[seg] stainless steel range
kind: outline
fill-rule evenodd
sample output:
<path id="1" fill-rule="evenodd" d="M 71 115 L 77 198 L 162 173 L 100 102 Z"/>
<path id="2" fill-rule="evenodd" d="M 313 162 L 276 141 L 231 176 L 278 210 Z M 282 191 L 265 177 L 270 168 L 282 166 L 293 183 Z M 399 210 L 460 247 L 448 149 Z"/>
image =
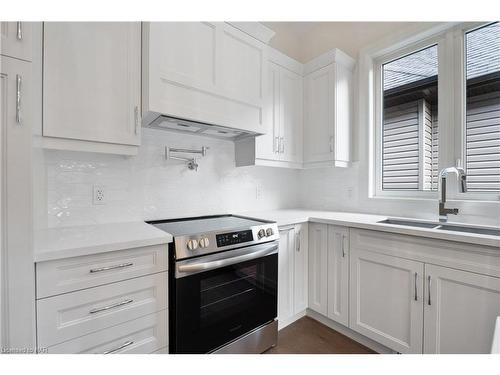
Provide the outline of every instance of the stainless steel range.
<path id="1" fill-rule="evenodd" d="M 260 353 L 275 345 L 277 340 L 277 296 L 279 231 L 276 223 L 252 218 L 230 215 L 213 216 L 148 222 L 158 228 L 172 234 L 175 238 L 169 249 L 170 268 L 169 287 L 169 312 L 170 316 L 169 349 L 171 353 Z"/>

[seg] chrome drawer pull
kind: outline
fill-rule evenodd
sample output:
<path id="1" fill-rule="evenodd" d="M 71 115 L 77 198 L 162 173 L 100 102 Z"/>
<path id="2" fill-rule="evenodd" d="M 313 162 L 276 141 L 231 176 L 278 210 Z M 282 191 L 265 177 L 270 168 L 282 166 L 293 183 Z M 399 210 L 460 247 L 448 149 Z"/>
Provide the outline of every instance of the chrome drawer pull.
<path id="1" fill-rule="evenodd" d="M 22 82 L 22 78 L 20 75 L 16 75 L 16 123 L 21 124 L 21 98 Z"/>
<path id="2" fill-rule="evenodd" d="M 17 22 L 16 38 L 20 41 L 23 39 L 22 22 Z"/>
<path id="3" fill-rule="evenodd" d="M 105 352 L 102 354 L 110 354 L 125 348 L 133 344 L 135 342 L 133 341 L 128 341 L 126 342 L 120 346 L 114 349 Z"/>
<path id="4" fill-rule="evenodd" d="M 345 246 L 344 248 L 345 244 L 344 246 L 345 239 L 345 235 L 342 235 L 341 246 L 342 252 L 342 256 L 344 259 L 345 255 Z"/>
<path id="5" fill-rule="evenodd" d="M 417 301 L 418 301 L 418 297 L 417 284 L 417 280 L 418 276 L 417 272 L 415 272 L 414 277 L 414 300 Z"/>
<path id="6" fill-rule="evenodd" d="M 116 265 L 92 269 L 88 272 L 92 273 L 96 273 L 104 271 L 117 269 L 129 267 L 133 265 L 133 263 L 129 262 L 131 263 L 124 263 Z"/>
<path id="7" fill-rule="evenodd" d="M 99 308 L 96 308 L 89 311 L 90 314 L 93 314 L 105 311 L 123 306 L 129 304 L 133 302 L 133 299 L 129 299 L 121 302 L 103 307 Z"/>
<path id="8" fill-rule="evenodd" d="M 428 279 L 428 304 L 430 307 L 431 303 L 431 277 L 429 274 Z"/>

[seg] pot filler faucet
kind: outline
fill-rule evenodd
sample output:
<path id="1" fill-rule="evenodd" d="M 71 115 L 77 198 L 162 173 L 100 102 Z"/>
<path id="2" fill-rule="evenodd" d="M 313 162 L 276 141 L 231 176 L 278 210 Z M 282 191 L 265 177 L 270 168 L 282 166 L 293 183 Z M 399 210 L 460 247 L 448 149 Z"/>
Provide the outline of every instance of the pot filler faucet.
<path id="1" fill-rule="evenodd" d="M 466 176 L 464 169 L 460 167 L 449 167 L 441 170 L 439 174 L 440 189 L 439 212 L 439 222 L 446 222 L 448 218 L 447 214 L 457 215 L 459 211 L 458 208 L 445 208 L 446 198 L 446 182 L 447 176 L 450 172 L 456 174 L 458 179 L 460 183 L 460 189 L 463 194 L 467 191 Z"/>

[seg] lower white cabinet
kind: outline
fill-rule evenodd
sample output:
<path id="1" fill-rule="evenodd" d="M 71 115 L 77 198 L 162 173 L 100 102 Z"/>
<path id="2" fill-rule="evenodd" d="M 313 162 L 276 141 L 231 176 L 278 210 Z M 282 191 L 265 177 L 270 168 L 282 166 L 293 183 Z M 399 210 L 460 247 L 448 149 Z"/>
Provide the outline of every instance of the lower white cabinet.
<path id="1" fill-rule="evenodd" d="M 350 298 L 350 328 L 396 351 L 403 353 L 422 353 L 423 325 L 423 284 L 424 267 L 423 263 L 354 248 L 351 251 Z"/>
<path id="2" fill-rule="evenodd" d="M 327 246 L 328 234 L 328 228 L 327 224 L 309 223 L 309 230 L 309 290 L 308 294 L 309 308 L 323 315 L 327 316 L 327 277 L 328 265 L 327 258 L 328 250 Z"/>
<path id="3" fill-rule="evenodd" d="M 308 260 L 307 251 L 307 223 L 283 227 L 280 230 L 280 242 L 278 256 L 278 320 L 280 329 L 294 321 L 307 307 L 307 273 L 308 269 L 307 264 Z"/>
<path id="4" fill-rule="evenodd" d="M 141 316 L 147 315 L 167 308 L 167 272 L 159 273 L 132 279 L 43 299 L 37 301 L 37 323 L 38 342 L 39 348 L 47 348 L 56 344 L 110 327 L 117 324 L 123 323 Z"/>
<path id="5" fill-rule="evenodd" d="M 138 354 L 155 353 L 159 352 L 166 347 L 168 334 L 167 333 L 168 321 L 167 310 L 163 310 L 156 313 L 152 314 L 117 325 L 47 348 L 46 353 L 53 354 Z"/>
<path id="6" fill-rule="evenodd" d="M 425 269 L 426 281 L 424 307 L 424 353 L 490 353 L 496 319 L 500 314 L 500 278 L 477 274 L 449 268 L 426 264 Z"/>
<path id="7" fill-rule="evenodd" d="M 328 260 L 327 281 L 327 317 L 346 326 L 348 325 L 349 319 L 348 313 L 349 303 L 349 228 L 330 225 L 328 227 L 328 246 L 327 256 Z"/>

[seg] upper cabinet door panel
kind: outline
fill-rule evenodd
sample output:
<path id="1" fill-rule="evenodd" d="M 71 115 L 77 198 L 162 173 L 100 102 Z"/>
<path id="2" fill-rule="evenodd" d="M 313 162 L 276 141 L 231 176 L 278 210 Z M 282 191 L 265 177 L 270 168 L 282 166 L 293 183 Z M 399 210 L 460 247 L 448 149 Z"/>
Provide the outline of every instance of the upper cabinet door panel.
<path id="1" fill-rule="evenodd" d="M 281 125 L 282 149 L 282 159 L 286 161 L 295 162 L 302 162 L 302 133 L 303 111 L 303 77 L 286 69 L 281 69 L 280 76 L 280 113 Z"/>
<path id="2" fill-rule="evenodd" d="M 304 126 L 304 136 L 306 143 L 305 161 L 312 162 L 325 161 L 332 160 L 333 154 L 333 116 L 334 112 L 333 99 L 334 81 L 333 72 L 331 66 L 327 66 L 306 76 L 306 95 L 307 105 L 306 120 Z"/>
<path id="3" fill-rule="evenodd" d="M 0 33 L 1 39 L 0 43 L 1 49 L 1 54 L 7 56 L 30 61 L 32 60 L 32 24 L 29 22 L 17 22 L 0 22 Z"/>
<path id="4" fill-rule="evenodd" d="M 264 85 L 266 72 L 264 64 L 266 51 L 264 44 L 254 39 L 240 31 L 224 23 L 221 32 L 221 38 L 220 63 L 218 64 L 221 81 L 221 87 L 229 94 L 234 97 L 259 106 L 263 105 L 264 89 Z"/>
<path id="5" fill-rule="evenodd" d="M 155 55 L 155 60 L 160 70 L 160 78 L 170 81 L 181 82 L 192 87 L 207 88 L 215 86 L 216 73 L 215 69 L 216 57 L 216 25 L 203 22 L 151 22 L 150 27 L 151 44 L 156 47 L 149 52 Z"/>
<path id="6" fill-rule="evenodd" d="M 136 145 L 140 144 L 140 68 L 140 23 L 98 22 L 94 23 L 76 22 L 49 22 L 44 24 L 43 122 L 43 135 L 47 136 L 128 145 Z"/>

